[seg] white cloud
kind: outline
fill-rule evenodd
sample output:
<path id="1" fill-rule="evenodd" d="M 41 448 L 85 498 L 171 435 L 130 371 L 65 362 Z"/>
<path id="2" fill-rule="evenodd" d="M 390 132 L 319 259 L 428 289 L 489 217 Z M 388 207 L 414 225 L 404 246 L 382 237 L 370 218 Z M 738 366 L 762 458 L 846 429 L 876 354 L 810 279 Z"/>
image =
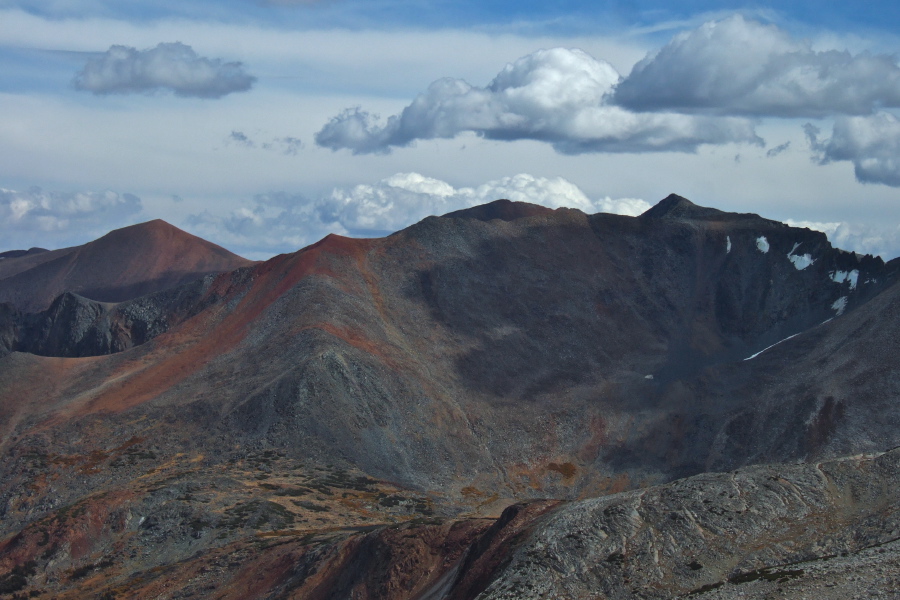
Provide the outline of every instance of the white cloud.
<path id="1" fill-rule="evenodd" d="M 560 153 L 677 151 L 692 152 L 700 145 L 736 142 L 761 143 L 750 121 L 734 118 L 697 117 L 670 113 L 637 114 L 609 104 L 609 97 L 620 77 L 611 65 L 576 49 L 555 48 L 537 51 L 507 65 L 485 88 L 473 86 L 460 79 L 445 78 L 434 82 L 398 115 L 390 116 L 383 125 L 371 114 L 358 108 L 346 110 L 333 118 L 315 135 L 317 144 L 334 150 L 349 149 L 357 154 L 390 152 L 391 148 L 407 146 L 416 140 L 454 137 L 469 130 L 489 139 L 506 140 L 531 139 L 550 143 Z"/>
<path id="2" fill-rule="evenodd" d="M 521 174 L 496 180 L 474 187 L 455 188 L 445 182 L 413 173 L 396 174 L 373 185 L 358 185 L 348 190 L 338 189 L 322 204 L 331 206 L 333 218 L 349 229 L 367 229 L 393 231 L 414 223 L 429 215 L 437 215 L 490 202 L 501 198 L 546 206 L 551 208 L 568 207 L 579 209 L 587 213 L 610 212 L 635 215 L 649 208 L 649 204 L 639 199 L 612 199 L 608 197 L 591 201 L 577 186 L 562 178 L 547 178 Z"/>
<path id="3" fill-rule="evenodd" d="M 230 93 L 249 90 L 256 79 L 247 73 L 241 63 L 201 57 L 189 46 L 179 42 L 158 44 L 155 48 L 139 51 L 135 48 L 118 45 L 111 46 L 102 56 L 90 59 L 82 70 L 77 75 L 74 82 L 77 89 L 103 94 L 152 93 L 162 90 L 169 90 L 182 97 L 219 98 Z"/>
<path id="4" fill-rule="evenodd" d="M 546 178 L 523 174 L 503 178 L 474 187 L 455 188 L 447 182 L 414 173 L 399 173 L 375 183 L 335 189 L 330 193 L 316 200 L 283 192 L 256 196 L 250 204 L 233 211 L 225 217 L 206 212 L 191 216 L 187 222 L 188 228 L 246 256 L 261 258 L 276 252 L 289 252 L 314 242 L 328 234 L 380 236 L 406 227 L 430 215 L 439 215 L 503 198 L 547 206 L 552 208 L 567 207 L 577 208 L 587 213 L 604 212 L 637 215 L 649 208 L 649 203 L 633 198 L 614 199 L 607 197 L 591 201 L 576 185 L 562 178 Z"/>
<path id="5" fill-rule="evenodd" d="M 0 8 L 0 39 L 8 47 L 75 52 L 92 52 L 126 40 L 134 47 L 150 47 L 162 40 L 189 40 L 196 51 L 203 55 L 233 57 L 239 49 L 241 59 L 251 63 L 262 81 L 278 78 L 278 85 L 306 92 L 361 90 L 406 99 L 434 79 L 435 73 L 444 73 L 479 81 L 490 79 L 497 70 L 486 57 L 508 60 L 542 47 L 573 45 L 605 58 L 622 70 L 629 68 L 647 52 L 648 46 L 640 40 L 626 36 L 540 36 L 455 29 L 374 29 L 319 27 L 306 23 L 299 26 L 289 21 L 282 24 L 265 26 L 253 21 L 231 23 L 215 20 L 203 21 L 172 17 L 141 21 L 94 17 L 84 18 L 49 18 L 19 10 Z"/>
<path id="6" fill-rule="evenodd" d="M 900 255 L 900 225 L 839 222 L 828 222 L 798 221 L 787 219 L 786 223 L 793 227 L 807 228 L 825 233 L 832 245 L 837 248 L 862 254 L 870 254 L 883 257 L 886 261 Z"/>
<path id="7" fill-rule="evenodd" d="M 835 120 L 831 139 L 819 140 L 820 130 L 811 124 L 805 126 L 808 141 L 816 156 L 816 160 L 821 164 L 839 161 L 849 161 L 853 163 L 856 179 L 863 183 L 878 183 L 894 187 L 900 187 L 900 119 L 887 112 L 879 112 L 871 116 L 853 117 L 841 117 Z"/>
<path id="8" fill-rule="evenodd" d="M 142 207 L 140 199 L 130 194 L 121 194 L 111 191 L 66 193 L 45 191 L 36 187 L 22 192 L 0 188 L 0 236 L 6 249 L 31 246 L 38 237 L 42 243 L 52 242 L 57 247 L 90 241 L 92 235 L 101 235 L 113 228 L 129 224 L 133 216 L 140 212 Z"/>
<path id="9" fill-rule="evenodd" d="M 900 67 L 893 56 L 832 50 L 814 51 L 808 41 L 795 41 L 784 31 L 773 25 L 766 25 L 737 15 L 715 22 L 706 23 L 695 30 L 677 36 L 663 48 L 638 62 L 615 91 L 616 102 L 630 109 L 646 111 L 673 110 L 688 112 L 788 117 L 820 117 L 835 114 L 867 114 L 879 107 L 900 106 Z"/>

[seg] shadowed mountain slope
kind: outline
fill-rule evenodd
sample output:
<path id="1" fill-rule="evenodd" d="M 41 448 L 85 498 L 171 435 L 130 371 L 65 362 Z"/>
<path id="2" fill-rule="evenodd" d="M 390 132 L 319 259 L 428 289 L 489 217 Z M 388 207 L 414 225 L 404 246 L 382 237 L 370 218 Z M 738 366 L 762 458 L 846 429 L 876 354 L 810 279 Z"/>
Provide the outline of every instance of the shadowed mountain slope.
<path id="1" fill-rule="evenodd" d="M 233 270 L 253 263 L 218 246 L 187 233 L 160 219 L 116 230 L 94 241 L 81 246 L 37 253 L 30 251 L 22 256 L 6 258 L 0 262 L 0 303 L 6 302 L 25 312 L 35 312 L 47 309 L 55 298 L 65 292 L 72 292 L 91 299 L 104 302 L 118 302 L 187 283 L 207 274 Z"/>

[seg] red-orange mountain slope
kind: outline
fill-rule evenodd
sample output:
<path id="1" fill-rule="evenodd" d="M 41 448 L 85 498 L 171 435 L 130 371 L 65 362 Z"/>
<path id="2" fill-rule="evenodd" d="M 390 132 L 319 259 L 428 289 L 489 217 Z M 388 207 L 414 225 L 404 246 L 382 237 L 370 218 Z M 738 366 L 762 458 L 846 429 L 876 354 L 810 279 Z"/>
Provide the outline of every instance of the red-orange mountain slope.
<path id="1" fill-rule="evenodd" d="M 119 302 L 183 284 L 208 274 L 233 270 L 253 263 L 214 244 L 188 233 L 161 220 L 155 220 L 112 231 L 103 237 L 84 245 L 0 260 L 0 303 L 7 301 L 23 312 L 35 312 L 46 309 L 58 295 L 68 291 L 102 302 Z"/>

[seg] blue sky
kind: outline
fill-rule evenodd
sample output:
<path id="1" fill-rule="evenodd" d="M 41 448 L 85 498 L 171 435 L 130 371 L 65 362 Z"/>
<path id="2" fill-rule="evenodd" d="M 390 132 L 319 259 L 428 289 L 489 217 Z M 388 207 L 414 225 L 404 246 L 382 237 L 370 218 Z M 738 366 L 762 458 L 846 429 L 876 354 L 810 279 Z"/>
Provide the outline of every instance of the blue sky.
<path id="1" fill-rule="evenodd" d="M 837 246 L 891 258 L 900 255 L 900 9 L 896 3 L 743 3 L 708 1 L 662 2 L 493 2 L 393 0 L 248 0 L 212 1 L 0 0 L 0 250 L 33 246 L 53 248 L 86 242 L 110 229 L 158 217 L 254 259 L 295 250 L 329 233 L 378 236 L 428 216 L 503 197 L 556 206 L 637 214 L 672 191 L 725 210 L 755 213 L 825 230 Z"/>

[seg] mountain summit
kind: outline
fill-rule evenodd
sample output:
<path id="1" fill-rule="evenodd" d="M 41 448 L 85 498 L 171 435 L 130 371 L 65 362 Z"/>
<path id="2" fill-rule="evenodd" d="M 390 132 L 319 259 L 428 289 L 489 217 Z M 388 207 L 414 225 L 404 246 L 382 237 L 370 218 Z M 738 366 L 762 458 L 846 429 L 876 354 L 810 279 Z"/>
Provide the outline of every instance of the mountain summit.
<path id="1" fill-rule="evenodd" d="M 448 213 L 443 217 L 450 218 L 456 218 L 475 219 L 483 221 L 498 219 L 506 221 L 512 221 L 522 218 L 553 213 L 552 209 L 543 206 L 517 201 L 512 201 L 505 199 L 501 199 L 489 203 Z"/>
<path id="2" fill-rule="evenodd" d="M 734 221 L 750 219 L 763 220 L 762 218 L 754 214 L 729 213 L 716 209 L 697 205 L 685 198 L 676 194 L 671 194 L 643 213 L 641 217 L 645 219 L 681 219 L 699 221 Z"/>
<path id="3" fill-rule="evenodd" d="M 27 313 L 47 309 L 53 300 L 63 292 L 73 292 L 97 301 L 118 302 L 186 283 L 207 274 L 233 270 L 253 263 L 209 242 L 192 235 L 161 220 L 155 220 L 112 231 L 96 240 L 80 246 L 39 253 L 30 253 L 0 261 L 0 303 L 7 302 Z"/>

